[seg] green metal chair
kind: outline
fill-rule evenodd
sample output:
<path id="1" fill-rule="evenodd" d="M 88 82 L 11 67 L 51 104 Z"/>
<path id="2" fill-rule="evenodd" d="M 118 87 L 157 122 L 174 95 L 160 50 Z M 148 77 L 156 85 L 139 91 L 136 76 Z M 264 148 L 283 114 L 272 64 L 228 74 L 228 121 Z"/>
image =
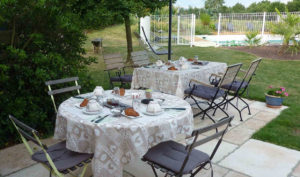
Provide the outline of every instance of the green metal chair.
<path id="1" fill-rule="evenodd" d="M 57 112 L 57 107 L 55 102 L 54 95 L 72 91 L 77 90 L 78 94 L 80 94 L 80 91 L 81 87 L 78 83 L 79 78 L 77 77 L 70 77 L 72 78 L 67 78 L 55 80 L 46 81 L 45 83 L 49 90 L 48 93 L 48 95 L 50 95 L 56 114 Z M 51 86 L 53 85 L 62 84 L 70 82 L 74 82 L 73 81 L 75 82 L 75 86 L 68 87 L 54 90 L 52 90 Z"/>
<path id="2" fill-rule="evenodd" d="M 32 128 L 17 119 L 11 115 L 8 116 L 14 126 L 18 132 L 26 148 L 30 154 L 33 160 L 37 162 L 42 164 L 49 172 L 49 176 L 51 177 L 52 173 L 58 177 L 62 177 L 67 174 L 74 176 L 77 176 L 71 172 L 79 168 L 83 168 L 82 173 L 81 171 L 80 177 L 83 177 L 86 171 L 87 167 L 89 163 L 93 157 L 93 154 L 81 153 L 71 151 L 66 148 L 66 142 L 64 141 L 55 144 L 50 146 L 48 146 L 42 143 L 38 136 L 38 132 Z M 28 141 L 31 141 L 42 149 L 34 153 L 34 150 L 30 146 Z"/>

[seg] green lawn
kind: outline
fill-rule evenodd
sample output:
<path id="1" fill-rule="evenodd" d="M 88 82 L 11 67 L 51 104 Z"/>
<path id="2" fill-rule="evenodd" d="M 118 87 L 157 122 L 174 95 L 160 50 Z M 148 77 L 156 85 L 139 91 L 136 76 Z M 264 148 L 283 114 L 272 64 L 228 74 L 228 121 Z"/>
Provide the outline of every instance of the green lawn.
<path id="1" fill-rule="evenodd" d="M 264 93 L 266 88 L 270 85 L 279 86 L 283 86 L 287 88 L 290 95 L 284 102 L 289 108 L 282 112 L 281 115 L 253 135 L 254 138 L 295 149 L 300 150 L 300 71 L 300 61 L 285 61 L 266 59 L 264 58 L 251 85 L 250 89 L 249 98 L 257 100 L 264 101 Z M 97 83 L 107 89 L 109 88 L 108 76 L 104 71 L 103 59 L 101 54 L 93 54 L 93 48 L 90 40 L 96 37 L 103 37 L 104 53 L 109 53 L 120 52 L 125 58 L 126 54 L 126 41 L 124 25 L 118 25 L 98 31 L 93 31 L 88 34 L 88 39 L 85 47 L 87 50 L 87 55 L 97 57 L 98 63 L 89 66 L 92 77 Z M 172 58 L 177 60 L 180 56 L 184 56 L 187 58 L 198 55 L 200 59 L 214 61 L 226 62 L 228 65 L 240 62 L 244 64 L 242 69 L 247 69 L 251 61 L 258 57 L 247 53 L 227 49 L 217 48 L 203 48 L 195 47 L 191 48 L 187 46 L 174 46 Z M 138 42 L 133 36 L 134 50 L 142 50 L 138 45 Z M 136 30 L 137 26 L 133 26 L 132 30 Z M 162 59 L 167 60 L 166 56 Z"/>

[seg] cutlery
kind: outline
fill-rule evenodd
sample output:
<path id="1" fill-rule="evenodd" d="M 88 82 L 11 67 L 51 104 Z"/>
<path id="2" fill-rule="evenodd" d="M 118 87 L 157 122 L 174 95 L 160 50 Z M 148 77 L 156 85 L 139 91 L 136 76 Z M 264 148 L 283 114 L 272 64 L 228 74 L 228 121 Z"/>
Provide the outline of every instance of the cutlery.
<path id="1" fill-rule="evenodd" d="M 97 117 L 91 120 L 91 122 L 93 122 L 101 118 L 101 116 L 97 116 Z"/>
<path id="2" fill-rule="evenodd" d="M 105 118 L 109 116 L 110 115 L 107 115 L 95 121 L 95 123 L 98 123 L 105 119 Z"/>
<path id="3" fill-rule="evenodd" d="M 186 108 L 164 108 L 162 109 L 171 110 L 169 109 L 176 110 L 186 110 Z"/>

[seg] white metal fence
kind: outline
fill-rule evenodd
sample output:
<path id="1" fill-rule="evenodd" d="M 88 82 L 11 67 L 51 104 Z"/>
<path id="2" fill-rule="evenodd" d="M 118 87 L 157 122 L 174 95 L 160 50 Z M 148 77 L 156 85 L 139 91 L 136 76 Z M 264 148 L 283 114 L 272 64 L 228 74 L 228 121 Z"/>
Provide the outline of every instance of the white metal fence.
<path id="1" fill-rule="evenodd" d="M 262 35 L 266 33 L 270 33 L 270 29 L 271 25 L 280 21 L 280 16 L 275 12 L 263 12 L 259 13 L 224 13 L 222 14 L 220 13 L 213 18 L 212 19 L 215 25 L 215 29 L 218 33 L 219 34 L 244 34 L 249 31 L 256 31 L 261 33 Z M 300 15 L 300 12 L 291 12 L 291 14 L 293 14 Z M 286 16 L 286 13 L 282 13 L 283 16 Z"/>
<path id="2" fill-rule="evenodd" d="M 172 44 L 175 45 L 190 45 L 192 46 L 194 40 L 195 32 L 195 17 L 194 13 L 189 15 L 174 15 L 172 18 Z M 151 17 L 150 15 L 150 41 L 155 44 L 160 45 L 167 45 L 168 41 L 169 20 L 169 16 L 156 15 L 152 15 Z"/>

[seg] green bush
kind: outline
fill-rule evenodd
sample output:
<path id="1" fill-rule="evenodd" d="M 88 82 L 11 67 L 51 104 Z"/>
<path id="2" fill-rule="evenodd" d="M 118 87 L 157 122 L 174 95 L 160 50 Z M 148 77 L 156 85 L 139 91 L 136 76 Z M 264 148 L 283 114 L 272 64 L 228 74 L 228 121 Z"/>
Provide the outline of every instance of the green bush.
<path id="1" fill-rule="evenodd" d="M 12 114 L 19 118 L 26 123 L 45 134 L 53 131 L 53 125 L 50 118 L 54 115 L 54 110 L 50 98 L 47 94 L 47 89 L 44 82 L 50 80 L 74 76 L 80 76 L 79 84 L 84 88 L 83 92 L 92 89 L 94 85 L 88 75 L 86 65 L 94 62 L 94 58 L 84 57 L 85 51 L 82 47 L 86 39 L 82 32 L 80 18 L 68 10 L 68 3 L 61 5 L 58 1 L 30 0 L 19 1 L 15 0 L 0 0 L 0 15 L 8 25 L 8 29 L 12 31 L 10 44 L 0 43 L 0 96 L 1 100 L 0 105 L 1 109 L 0 114 L 0 148 L 11 144 L 17 141 L 18 137 L 12 125 L 8 120 L 8 114 Z M 60 97 L 57 101 L 58 103 L 67 97 Z"/>
<path id="2" fill-rule="evenodd" d="M 211 22 L 211 19 L 209 14 L 203 13 L 200 15 L 200 19 L 203 26 L 209 26 Z"/>
<path id="3" fill-rule="evenodd" d="M 261 40 L 262 39 L 257 36 L 258 34 L 258 32 L 254 31 L 252 32 L 247 32 L 246 34 L 246 38 L 245 42 L 249 45 L 248 46 L 252 47 L 254 46 L 258 46 L 260 44 Z"/>
<path id="4" fill-rule="evenodd" d="M 212 31 L 210 27 L 209 26 L 197 25 L 196 24 L 195 34 L 198 35 L 208 35 L 212 34 Z"/>

